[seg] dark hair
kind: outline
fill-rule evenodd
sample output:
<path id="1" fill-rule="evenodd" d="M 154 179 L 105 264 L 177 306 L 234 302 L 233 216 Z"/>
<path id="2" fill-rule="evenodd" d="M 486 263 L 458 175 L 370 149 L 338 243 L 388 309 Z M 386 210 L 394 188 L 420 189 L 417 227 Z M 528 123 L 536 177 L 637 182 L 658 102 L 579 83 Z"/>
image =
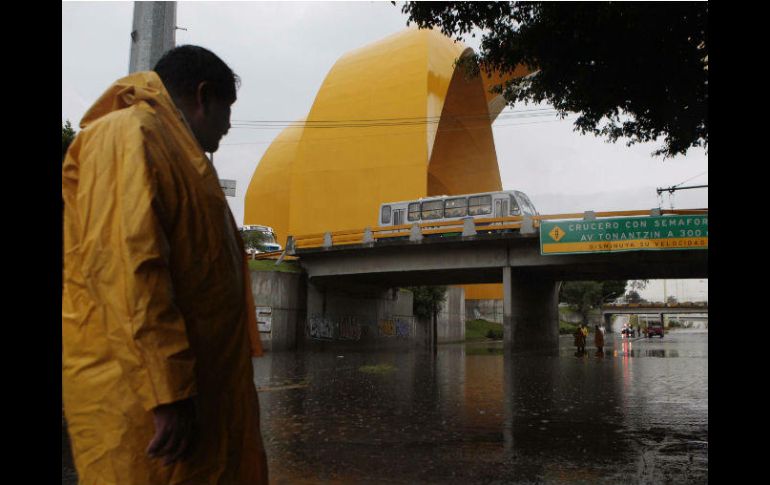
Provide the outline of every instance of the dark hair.
<path id="1" fill-rule="evenodd" d="M 202 47 L 191 45 L 182 45 L 168 51 L 159 59 L 153 69 L 158 74 L 166 88 L 173 98 L 189 99 L 194 95 L 199 84 L 205 81 L 210 83 L 212 89 L 211 93 L 219 99 L 231 102 L 236 100 L 236 90 L 240 85 L 240 78 L 217 56 L 212 52 Z"/>

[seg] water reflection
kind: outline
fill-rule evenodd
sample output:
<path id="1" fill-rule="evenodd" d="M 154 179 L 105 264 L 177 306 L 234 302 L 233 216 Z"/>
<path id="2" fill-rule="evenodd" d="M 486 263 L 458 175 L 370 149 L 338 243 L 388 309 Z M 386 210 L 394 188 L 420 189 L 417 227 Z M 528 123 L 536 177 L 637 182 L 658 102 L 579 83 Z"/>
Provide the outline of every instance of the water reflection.
<path id="1" fill-rule="evenodd" d="M 274 483 L 297 483 L 323 480 L 335 482 L 439 483 L 540 482 L 556 483 L 676 480 L 704 479 L 707 468 L 707 433 L 707 361 L 681 358 L 676 342 L 633 341 L 608 338 L 605 357 L 574 357 L 570 339 L 563 342 L 559 355 L 522 355 L 505 353 L 500 345 L 442 345 L 436 355 L 423 351 L 319 353 L 276 353 L 255 361 L 255 382 L 260 389 L 264 435 Z M 690 342 L 684 356 L 707 356 L 707 334 Z M 665 449 L 668 457 L 654 467 L 650 466 Z M 682 469 L 689 465 L 686 478 Z"/>

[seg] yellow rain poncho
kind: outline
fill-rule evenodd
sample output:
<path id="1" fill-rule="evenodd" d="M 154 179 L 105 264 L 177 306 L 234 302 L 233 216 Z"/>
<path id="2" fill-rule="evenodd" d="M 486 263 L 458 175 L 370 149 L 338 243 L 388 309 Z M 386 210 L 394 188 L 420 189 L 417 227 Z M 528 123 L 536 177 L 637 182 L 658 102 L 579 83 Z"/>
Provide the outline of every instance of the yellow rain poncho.
<path id="1" fill-rule="evenodd" d="M 250 356 L 261 354 L 242 243 L 216 173 L 155 72 L 140 72 L 117 81 L 87 112 L 63 165 L 64 231 L 64 278 L 62 320 L 63 352 L 63 399 L 74 458 L 81 484 L 258 484 L 267 478 L 267 465 L 259 425 L 259 409 Z M 167 467 L 145 454 L 154 432 L 152 408 L 193 396 L 198 420 L 197 447 L 189 460 Z"/>

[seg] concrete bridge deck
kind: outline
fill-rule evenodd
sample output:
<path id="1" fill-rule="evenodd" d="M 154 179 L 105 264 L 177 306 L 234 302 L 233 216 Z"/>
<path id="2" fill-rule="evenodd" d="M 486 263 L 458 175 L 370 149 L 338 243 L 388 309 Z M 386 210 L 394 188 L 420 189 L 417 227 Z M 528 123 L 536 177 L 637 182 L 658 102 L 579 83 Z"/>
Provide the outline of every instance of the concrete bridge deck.
<path id="1" fill-rule="evenodd" d="M 380 241 L 373 243 L 299 249 L 293 251 L 315 284 L 362 284 L 386 287 L 414 285 L 441 285 L 503 282 L 503 268 L 510 268 L 517 274 L 529 274 L 556 281 L 575 280 L 642 279 L 704 278 L 708 276 L 708 252 L 703 250 L 686 251 L 669 250 L 565 255 L 540 255 L 538 234 L 526 235 L 511 233 L 469 236 L 427 237 L 419 241 L 397 240 Z"/>
<path id="2" fill-rule="evenodd" d="M 298 258 L 308 277 L 308 312 L 327 313 L 328 292 L 368 288 L 373 290 L 418 285 L 449 285 L 502 282 L 504 289 L 504 343 L 515 350 L 553 350 L 558 348 L 558 297 L 561 281 L 572 280 L 645 279 L 708 278 L 708 249 L 665 249 L 541 255 L 540 220 L 564 219 L 566 215 L 499 218 L 482 222 L 470 220 L 394 227 L 309 235 L 287 242 L 287 253 Z M 586 214 L 586 220 L 593 220 L 596 216 L 611 217 L 617 213 Z M 650 215 L 642 212 L 627 211 L 623 216 Z M 696 209 L 689 212 L 707 215 L 707 210 Z M 485 224 L 486 231 L 477 231 L 479 224 Z"/>

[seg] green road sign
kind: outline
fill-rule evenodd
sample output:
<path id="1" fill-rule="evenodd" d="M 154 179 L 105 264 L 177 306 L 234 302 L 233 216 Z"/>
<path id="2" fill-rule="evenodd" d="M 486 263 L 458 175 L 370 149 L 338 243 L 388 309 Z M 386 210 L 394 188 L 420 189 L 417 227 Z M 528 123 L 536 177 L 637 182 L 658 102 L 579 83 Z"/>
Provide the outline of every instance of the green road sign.
<path id="1" fill-rule="evenodd" d="M 708 214 L 700 215 L 679 215 L 648 217 L 634 217 L 588 220 L 542 221 L 540 228 L 540 243 L 541 255 L 573 253 L 587 253 L 656 250 L 681 250 L 708 249 Z"/>

